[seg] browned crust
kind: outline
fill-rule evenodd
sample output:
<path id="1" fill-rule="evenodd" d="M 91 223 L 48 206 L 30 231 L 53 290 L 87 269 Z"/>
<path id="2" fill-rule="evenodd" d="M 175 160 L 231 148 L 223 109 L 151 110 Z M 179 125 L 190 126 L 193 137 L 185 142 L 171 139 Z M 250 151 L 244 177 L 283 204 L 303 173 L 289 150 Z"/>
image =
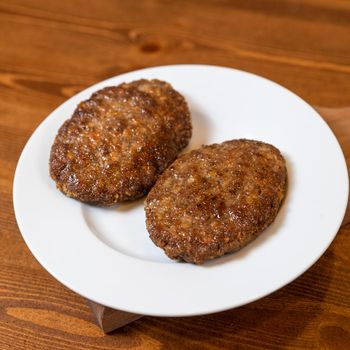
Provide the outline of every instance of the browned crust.
<path id="1" fill-rule="evenodd" d="M 285 161 L 278 149 L 271 145 L 256 141 L 242 139 L 206 146 L 181 156 L 163 173 L 147 196 L 145 209 L 146 213 L 146 222 L 150 237 L 155 244 L 163 249 L 170 258 L 199 264 L 206 260 L 212 259 L 240 249 L 252 240 L 274 221 L 286 192 L 287 174 Z"/>
<path id="2" fill-rule="evenodd" d="M 162 172 L 176 158 L 179 151 L 187 145 L 191 136 L 191 123 L 189 110 L 185 99 L 167 83 L 157 80 L 148 81 L 143 79 L 129 83 L 124 83 L 115 87 L 107 87 L 94 93 L 91 98 L 80 103 L 71 118 L 65 122 L 59 130 L 51 150 L 50 161 L 50 174 L 59 189 L 67 195 L 87 203 L 106 206 L 123 201 L 139 198 L 147 193 Z"/>

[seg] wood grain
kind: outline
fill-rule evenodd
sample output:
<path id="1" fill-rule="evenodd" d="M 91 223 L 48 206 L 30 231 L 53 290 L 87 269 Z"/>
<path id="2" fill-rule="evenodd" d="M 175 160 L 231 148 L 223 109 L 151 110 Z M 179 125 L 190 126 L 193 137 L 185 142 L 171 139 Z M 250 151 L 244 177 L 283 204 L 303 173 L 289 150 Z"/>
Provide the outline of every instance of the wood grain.
<path id="1" fill-rule="evenodd" d="M 320 106 L 339 107 L 350 105 L 350 3 L 346 1 L 305 0 L 225 1 L 148 1 L 130 2 L 106 0 L 96 2 L 78 1 L 16 1 L 0 1 L 0 287 L 0 349 L 234 349 L 348 349 L 350 341 L 350 225 L 342 228 L 330 248 L 314 266 L 294 282 L 268 297 L 238 309 L 212 315 L 189 318 L 164 318 L 144 317 L 106 337 L 95 324 L 89 309 L 83 298 L 64 288 L 41 268 L 25 246 L 17 227 L 12 208 L 12 180 L 18 157 L 27 139 L 43 119 L 56 107 L 74 93 L 102 79 L 141 67 L 180 63 L 198 63 L 222 65 L 250 71 L 274 80 L 292 90 L 312 104 Z M 350 154 L 350 147 L 345 145 L 344 151 Z M 340 139 L 349 140 L 344 132 Z"/>

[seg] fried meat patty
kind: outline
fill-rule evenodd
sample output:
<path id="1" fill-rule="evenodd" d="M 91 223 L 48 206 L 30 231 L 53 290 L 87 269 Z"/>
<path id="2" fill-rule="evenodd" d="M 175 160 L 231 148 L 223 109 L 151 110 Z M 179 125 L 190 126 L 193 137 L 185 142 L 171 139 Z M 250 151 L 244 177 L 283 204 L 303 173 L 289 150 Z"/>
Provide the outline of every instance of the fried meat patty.
<path id="1" fill-rule="evenodd" d="M 250 242 L 274 221 L 286 192 L 287 176 L 285 161 L 278 149 L 271 145 L 257 141 L 239 139 L 202 147 L 179 157 L 160 177 L 147 196 L 145 208 L 147 229 L 153 242 L 165 252 L 171 259 L 178 259 L 193 263 L 200 264 L 206 260 L 215 258 L 240 249 Z"/>
<path id="2" fill-rule="evenodd" d="M 107 206 L 124 201 L 138 198 L 146 194 L 156 181 L 158 177 L 177 156 L 178 152 L 188 144 L 192 131 L 189 109 L 184 98 L 167 83 L 159 80 L 141 80 L 125 83 L 115 87 L 106 87 L 96 92 L 87 100 L 80 103 L 70 119 L 65 122 L 59 130 L 51 149 L 50 162 L 50 174 L 57 186 L 63 193 L 80 201 L 98 205 Z"/>

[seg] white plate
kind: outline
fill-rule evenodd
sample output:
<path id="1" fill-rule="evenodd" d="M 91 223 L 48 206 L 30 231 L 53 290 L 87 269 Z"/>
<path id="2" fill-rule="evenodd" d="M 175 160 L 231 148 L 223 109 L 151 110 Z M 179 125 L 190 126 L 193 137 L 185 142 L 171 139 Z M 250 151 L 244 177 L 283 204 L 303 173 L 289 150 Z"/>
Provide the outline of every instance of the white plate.
<path id="1" fill-rule="evenodd" d="M 348 195 L 348 176 L 344 157 L 335 136 L 313 108 L 296 95 L 277 84 L 252 74 L 228 68 L 197 65 L 178 65 L 149 68 L 121 75 L 101 82 L 77 94 L 51 113 L 36 130 L 25 147 L 18 163 L 14 183 L 14 206 L 19 227 L 26 242 L 35 257 L 52 275 L 69 288 L 89 299 L 113 308 L 136 313 L 161 316 L 178 316 L 203 314 L 233 308 L 258 299 L 286 285 L 305 271 L 322 255 L 336 235 L 345 212 Z M 110 209 L 96 208 L 65 197 L 56 188 L 49 176 L 48 163 L 50 148 L 59 127 L 70 116 L 79 102 L 90 97 L 93 92 L 103 87 L 141 78 L 156 78 L 168 81 L 185 96 L 191 109 L 193 121 L 193 136 L 189 150 L 205 144 L 238 138 L 247 138 L 265 141 L 278 147 L 286 158 L 289 176 L 289 187 L 287 197 L 274 223 L 257 239 L 241 251 L 199 266 L 171 261 L 148 239 L 142 201 Z"/>

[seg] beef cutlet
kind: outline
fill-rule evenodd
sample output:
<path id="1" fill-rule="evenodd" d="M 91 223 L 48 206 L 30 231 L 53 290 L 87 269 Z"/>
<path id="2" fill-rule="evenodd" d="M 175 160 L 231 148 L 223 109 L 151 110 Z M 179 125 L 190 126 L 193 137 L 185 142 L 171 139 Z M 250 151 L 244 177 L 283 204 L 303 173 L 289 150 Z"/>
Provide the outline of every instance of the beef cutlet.
<path id="1" fill-rule="evenodd" d="M 64 123 L 59 130 L 51 149 L 50 160 L 50 174 L 58 189 L 68 196 L 90 204 L 105 206 L 141 197 L 147 193 L 160 175 L 174 160 L 177 156 L 178 152 L 188 144 L 192 131 L 189 109 L 183 96 L 173 89 L 171 85 L 163 81 L 142 79 L 128 83 L 124 83 L 115 87 L 106 87 L 96 92 L 87 100 L 80 103 L 69 120 Z"/>
<path id="2" fill-rule="evenodd" d="M 207 260 L 216 258 L 230 252 L 238 251 L 256 237 L 274 221 L 286 192 L 287 176 L 285 161 L 278 149 L 271 145 L 262 142 L 240 139 L 202 147 L 179 157 L 160 177 L 147 196 L 145 208 L 147 229 L 153 242 L 171 258 L 193 263 L 200 264 Z"/>

